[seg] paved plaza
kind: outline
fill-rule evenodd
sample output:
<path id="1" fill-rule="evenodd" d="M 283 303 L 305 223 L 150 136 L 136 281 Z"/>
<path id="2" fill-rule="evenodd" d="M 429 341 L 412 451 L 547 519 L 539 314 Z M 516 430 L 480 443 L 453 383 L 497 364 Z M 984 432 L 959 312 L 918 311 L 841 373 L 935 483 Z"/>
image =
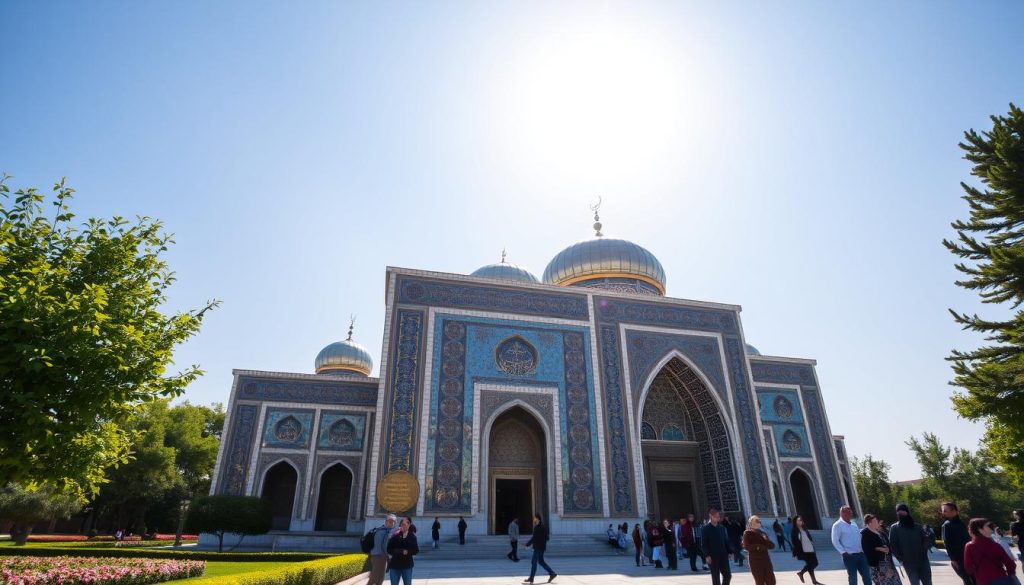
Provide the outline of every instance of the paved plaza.
<path id="1" fill-rule="evenodd" d="M 710 573 L 697 574 L 690 572 L 688 562 L 683 560 L 678 571 L 635 566 L 632 555 L 619 557 L 551 558 L 548 562 L 559 575 L 555 582 L 564 585 L 648 585 L 668 583 L 683 583 L 688 585 L 711 584 Z M 414 582 L 418 585 L 511 585 L 520 583 L 529 575 L 530 564 L 528 554 L 520 563 L 513 563 L 504 559 L 484 560 L 445 560 L 437 559 L 417 561 L 414 571 Z M 820 570 L 816 571 L 818 580 L 826 585 L 847 585 L 848 579 L 838 554 L 830 550 L 822 554 Z M 779 585 L 800 585 L 795 573 L 803 565 L 788 554 L 779 552 L 771 554 Z M 933 585 L 960 585 L 961 581 L 953 572 L 944 553 L 936 552 L 932 556 Z M 737 585 L 753 585 L 753 580 L 747 568 L 733 566 L 733 583 Z M 541 569 L 534 582 L 541 583 L 547 582 L 547 574 Z"/>

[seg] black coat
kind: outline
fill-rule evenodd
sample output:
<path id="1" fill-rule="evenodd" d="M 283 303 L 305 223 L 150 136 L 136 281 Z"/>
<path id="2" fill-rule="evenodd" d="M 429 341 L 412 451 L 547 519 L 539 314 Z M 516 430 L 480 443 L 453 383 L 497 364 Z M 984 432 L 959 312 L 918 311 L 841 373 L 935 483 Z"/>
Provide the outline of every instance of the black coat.
<path id="1" fill-rule="evenodd" d="M 441 525 L 440 525 L 439 521 L 435 521 L 432 525 L 431 534 L 433 540 L 439 540 L 439 534 Z"/>
<path id="2" fill-rule="evenodd" d="M 413 556 L 419 553 L 417 538 L 415 534 L 410 532 L 404 538 L 400 532 L 392 536 L 388 542 L 387 551 L 390 556 L 389 568 L 398 569 L 408 569 L 414 566 Z"/>
<path id="3" fill-rule="evenodd" d="M 720 523 L 716 526 L 709 523 L 703 527 L 701 538 L 701 548 L 705 556 L 709 556 L 713 558 L 726 558 L 734 552 L 734 550 L 725 526 Z"/>
<path id="4" fill-rule="evenodd" d="M 458 526 L 458 530 L 460 534 L 464 534 L 466 531 L 468 526 L 464 519 L 460 519 L 460 520 L 457 526 Z"/>
<path id="5" fill-rule="evenodd" d="M 966 527 L 960 518 L 956 517 L 955 518 L 946 520 L 942 526 L 942 539 L 949 558 L 950 560 L 962 565 L 964 556 L 964 547 L 971 540 Z"/>
<path id="6" fill-rule="evenodd" d="M 861 529 L 861 545 L 870 567 L 877 567 L 886 554 L 875 549 L 878 547 L 889 547 L 887 538 L 867 528 Z"/>
<path id="7" fill-rule="evenodd" d="M 537 551 L 541 552 L 546 551 L 546 545 L 549 539 L 549 534 L 545 524 L 539 523 L 534 526 L 532 536 L 526 544 L 526 547 L 532 547 Z"/>
<path id="8" fill-rule="evenodd" d="M 801 533 L 798 527 L 794 523 L 790 536 L 790 540 L 794 557 L 803 561 L 806 554 L 804 550 L 803 543 L 801 539 Z M 806 537 L 813 543 L 813 539 L 809 531 L 807 531 Z"/>

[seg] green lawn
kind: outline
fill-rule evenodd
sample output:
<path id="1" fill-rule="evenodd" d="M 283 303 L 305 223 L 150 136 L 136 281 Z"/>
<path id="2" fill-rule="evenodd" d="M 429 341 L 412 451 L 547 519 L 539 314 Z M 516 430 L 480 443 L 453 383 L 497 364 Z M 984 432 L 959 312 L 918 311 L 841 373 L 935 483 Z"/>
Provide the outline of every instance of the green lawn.
<path id="1" fill-rule="evenodd" d="M 293 564 L 292 562 L 271 561 L 265 562 L 237 562 L 207 561 L 206 568 L 205 577 L 215 577 L 240 573 L 270 570 Z M 194 581 L 203 579 L 203 577 L 188 579 Z"/>

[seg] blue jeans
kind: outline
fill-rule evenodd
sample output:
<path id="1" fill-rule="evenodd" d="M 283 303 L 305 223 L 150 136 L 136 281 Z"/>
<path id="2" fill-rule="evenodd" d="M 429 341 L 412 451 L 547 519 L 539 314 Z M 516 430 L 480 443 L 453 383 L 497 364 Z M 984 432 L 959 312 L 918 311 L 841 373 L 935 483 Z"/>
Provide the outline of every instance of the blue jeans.
<path id="1" fill-rule="evenodd" d="M 412 576 L 413 568 L 408 568 L 406 569 L 390 569 L 390 579 L 391 585 L 399 585 L 400 578 L 404 585 L 412 585 Z"/>
<path id="2" fill-rule="evenodd" d="M 872 585 L 869 565 L 866 556 L 862 553 L 855 553 L 849 554 L 843 556 L 843 561 L 848 574 L 849 585 L 857 585 L 857 575 L 859 571 L 864 585 Z"/>
<path id="3" fill-rule="evenodd" d="M 532 582 L 536 573 L 538 564 L 544 568 L 549 574 L 550 577 L 556 574 L 544 560 L 544 551 L 534 549 L 532 553 L 531 564 L 531 570 L 529 580 Z M 396 583 L 391 584 L 396 585 Z"/>

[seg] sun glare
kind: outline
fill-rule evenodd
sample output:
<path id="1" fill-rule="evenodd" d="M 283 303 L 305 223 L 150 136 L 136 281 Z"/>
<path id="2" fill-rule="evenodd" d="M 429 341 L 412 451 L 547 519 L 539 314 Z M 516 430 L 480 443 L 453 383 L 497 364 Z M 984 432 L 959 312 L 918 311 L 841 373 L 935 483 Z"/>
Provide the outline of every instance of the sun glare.
<path id="1" fill-rule="evenodd" d="M 609 25 L 605 25 L 549 38 L 525 49 L 504 88 L 502 118 L 506 125 L 503 134 L 515 160 L 558 171 L 571 181 L 587 180 L 608 181 L 635 176 L 669 162 L 674 155 L 688 112 L 683 78 L 686 73 L 678 63 L 670 45 Z"/>

